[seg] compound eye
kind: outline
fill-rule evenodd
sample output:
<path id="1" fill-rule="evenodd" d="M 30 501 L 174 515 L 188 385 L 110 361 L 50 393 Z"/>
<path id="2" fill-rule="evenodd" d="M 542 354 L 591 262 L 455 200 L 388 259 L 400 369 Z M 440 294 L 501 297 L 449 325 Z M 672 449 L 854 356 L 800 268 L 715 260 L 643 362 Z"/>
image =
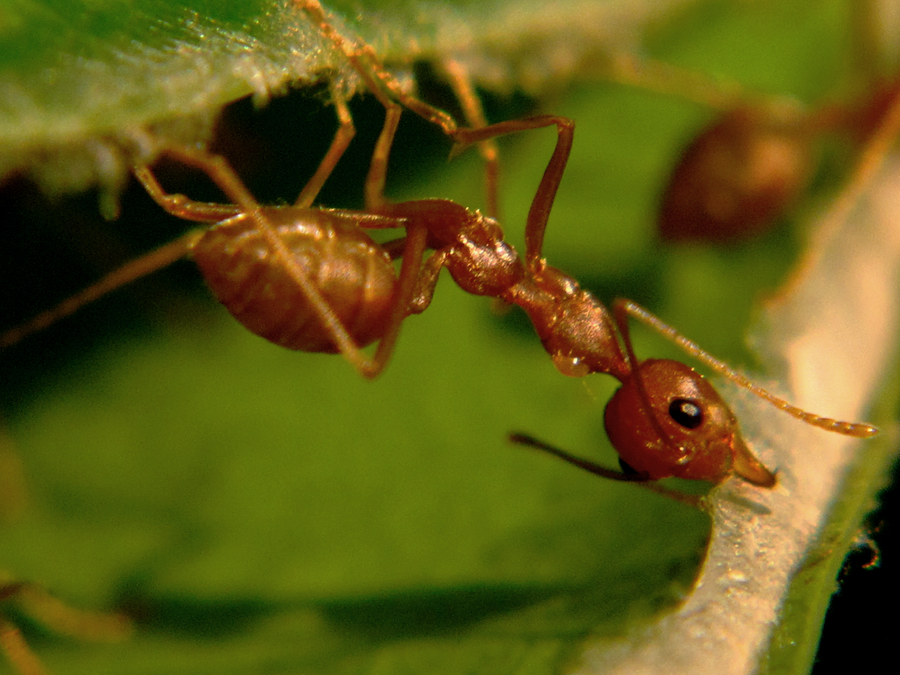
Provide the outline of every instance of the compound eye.
<path id="1" fill-rule="evenodd" d="M 700 426 L 703 421 L 703 413 L 702 409 L 698 403 L 690 399 L 677 398 L 673 400 L 669 406 L 669 415 L 678 424 L 688 429 L 694 429 Z"/>

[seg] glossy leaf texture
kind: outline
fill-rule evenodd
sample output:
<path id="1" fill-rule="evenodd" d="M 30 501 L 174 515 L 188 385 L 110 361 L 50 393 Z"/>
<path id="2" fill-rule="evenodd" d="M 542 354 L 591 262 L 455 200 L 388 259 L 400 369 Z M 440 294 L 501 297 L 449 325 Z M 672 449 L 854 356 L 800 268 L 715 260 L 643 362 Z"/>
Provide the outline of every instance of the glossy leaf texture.
<path id="1" fill-rule="evenodd" d="M 496 315 L 483 300 L 464 295 L 443 277 L 431 309 L 406 321 L 393 362 L 378 382 L 364 382 L 338 357 L 288 353 L 249 335 L 210 301 L 186 266 L 93 307 L 0 357 L 3 409 L 14 450 L 23 463 L 29 503 L 0 533 L 0 566 L 43 585 L 76 607 L 125 607 L 139 619 L 136 637 L 118 646 L 79 643 L 28 629 L 28 639 L 52 673 L 616 672 L 803 672 L 808 669 L 834 575 L 889 462 L 892 436 L 859 445 L 810 430 L 746 395 L 730 391 L 755 450 L 781 483 L 772 493 L 730 481 L 713 496 L 714 519 L 628 485 L 611 484 L 503 442 L 509 430 L 525 431 L 612 466 L 616 458 L 602 432 L 602 411 L 614 385 L 607 377 L 571 380 L 558 375 L 520 315 Z M 784 226 L 739 249 L 660 248 L 652 228 L 658 194 L 679 149 L 711 113 L 680 99 L 604 82 L 588 65 L 611 45 L 632 48 L 653 27 L 641 48 L 666 61 L 812 102 L 839 93 L 848 73 L 846 2 L 741 5 L 714 4 L 656 26 L 644 13 L 628 32 L 603 28 L 591 39 L 579 15 L 602 5 L 639 16 L 641 3 L 572 3 L 572 7 L 482 3 L 367 3 L 368 21 L 347 20 L 401 63 L 404 54 L 469 56 L 473 74 L 494 93 L 516 86 L 538 97 L 537 106 L 577 119 L 575 149 L 547 232 L 546 257 L 606 300 L 623 295 L 642 303 L 723 359 L 757 368 L 744 343 L 745 329 L 759 319 L 756 300 L 776 292 L 809 249 L 821 254 L 811 272 L 764 316 L 755 341 L 765 349 L 766 378 L 800 403 L 828 415 L 868 418 L 889 430 L 895 411 L 892 385 L 884 383 L 894 349 L 897 259 L 890 212 L 875 184 L 824 245 L 806 246 L 854 161 L 840 146 L 825 158 L 836 178 L 822 177 Z M 93 49 L 148 68 L 147 50 L 128 47 L 141 38 L 178 74 L 185 53 L 207 68 L 210 89 L 196 89 L 202 117 L 237 95 L 264 93 L 301 75 L 305 54 L 276 27 L 252 33 L 278 14 L 268 3 L 229 4 L 234 16 L 218 16 L 213 5 L 159 3 L 139 10 L 161 19 L 143 27 L 135 14 L 90 38 Z M 52 207 L 19 183 L 5 193 L 20 248 L 3 268 L 5 286 L 48 306 L 53 276 L 84 284 L 114 261 L 179 230 L 133 188 L 124 194 L 120 222 L 100 224 L 94 194 Z M 333 112 L 273 101 L 271 108 L 228 115 L 264 122 L 219 139 L 261 198 L 291 200 L 304 174 L 275 155 L 310 155 L 315 137 L 331 135 Z M 449 144 L 436 129 L 405 120 L 392 164 L 391 198 L 449 197 L 471 206 L 481 205 L 480 165 L 475 152 L 445 164 Z M 534 132 L 503 142 L 503 222 L 511 240 L 520 242 L 525 213 L 552 147 L 552 133 Z M 353 206 L 381 110 L 365 100 L 356 104 L 360 148 L 323 196 L 331 206 Z M 135 125 L 187 112 L 148 95 L 143 109 L 124 94 L 103 107 L 104 135 L 131 134 Z M 37 86 L 50 100 L 42 112 L 69 125 L 35 116 L 32 148 L 47 145 L 46 129 L 77 128 L 79 148 L 98 133 L 93 121 Z M 673 348 L 635 327 L 639 355 L 680 357 Z M 128 68 L 111 71 L 131 93 L 169 79 L 149 69 L 131 82 Z M 4 71 L 33 86 L 26 67 L 6 55 Z M 536 18 L 530 31 L 495 19 L 502 14 Z M 237 63 L 276 75 L 258 88 Z M 186 38 L 183 17 L 193 12 L 196 31 Z M 548 62 L 559 94 L 548 98 Z M 13 324 L 22 307 L 3 311 Z M 285 67 L 268 72 L 259 59 Z"/>

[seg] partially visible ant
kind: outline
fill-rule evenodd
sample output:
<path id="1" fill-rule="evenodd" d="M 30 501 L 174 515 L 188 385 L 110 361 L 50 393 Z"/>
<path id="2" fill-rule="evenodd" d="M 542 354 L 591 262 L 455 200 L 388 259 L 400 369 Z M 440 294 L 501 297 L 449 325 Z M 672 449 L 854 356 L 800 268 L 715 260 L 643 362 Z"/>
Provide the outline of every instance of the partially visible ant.
<path id="1" fill-rule="evenodd" d="M 713 81 L 701 75 L 649 58 L 639 58 L 623 53 L 612 58 L 603 76 L 619 83 L 698 103 L 714 112 L 714 118 L 693 135 L 676 160 L 660 197 L 656 228 L 663 242 L 737 244 L 769 230 L 806 190 L 815 172 L 818 142 L 830 136 L 846 140 L 861 148 L 858 168 L 850 173 L 852 182 L 868 163 L 877 163 L 880 158 L 869 147 L 875 143 L 882 154 L 888 151 L 878 139 L 880 128 L 890 126 L 891 111 L 900 106 L 900 78 L 877 78 L 859 95 L 844 102 L 826 102 L 809 108 L 792 99 L 752 92 L 735 83 Z M 862 2 L 856 11 L 867 12 Z"/>
<path id="2" fill-rule="evenodd" d="M 900 105 L 900 81 L 884 86 L 879 86 L 860 100 L 845 104 L 828 104 L 806 112 L 796 105 L 771 102 L 743 102 L 727 109 L 696 135 L 676 163 L 662 197 L 658 223 L 660 235 L 665 241 L 727 243 L 742 241 L 767 230 L 806 188 L 813 173 L 815 141 L 827 135 L 838 135 L 851 139 L 865 148 L 888 117 L 891 109 Z"/>

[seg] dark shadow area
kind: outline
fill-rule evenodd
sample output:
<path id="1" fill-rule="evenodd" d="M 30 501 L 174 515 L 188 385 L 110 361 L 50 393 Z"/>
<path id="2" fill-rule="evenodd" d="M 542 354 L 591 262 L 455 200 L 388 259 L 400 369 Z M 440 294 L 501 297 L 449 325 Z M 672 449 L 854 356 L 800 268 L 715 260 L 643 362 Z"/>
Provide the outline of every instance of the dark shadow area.
<path id="1" fill-rule="evenodd" d="M 325 619 L 341 631 L 361 634 L 376 640 L 387 640 L 444 634 L 461 630 L 481 621 L 542 602 L 559 594 L 562 589 L 546 587 L 534 588 L 496 585 L 441 589 L 426 589 L 358 599 L 327 601 L 319 604 L 319 609 Z"/>
<path id="2" fill-rule="evenodd" d="M 815 662 L 812 675 L 829 675 L 863 670 L 874 667 L 882 668 L 893 660 L 896 635 L 895 619 L 900 598 L 900 584 L 897 577 L 900 572 L 897 524 L 899 500 L 896 487 L 900 474 L 900 465 L 895 465 L 891 480 L 892 487 L 882 492 L 879 506 L 866 520 L 863 531 L 872 540 L 869 544 L 862 538 L 859 545 L 850 551 L 842 569 L 826 616 Z"/>
<path id="3" fill-rule="evenodd" d="M 244 633 L 255 624 L 283 612 L 299 609 L 315 610 L 335 630 L 369 640 L 385 641 L 440 635 L 462 630 L 479 622 L 537 604 L 562 594 L 570 594 L 573 590 L 547 587 L 534 588 L 497 585 L 413 590 L 368 597 L 323 600 L 270 602 L 237 598 L 209 601 L 180 597 L 156 598 L 142 595 L 139 589 L 131 588 L 122 594 L 117 607 L 135 620 L 143 630 L 187 635 L 205 639 L 215 639 Z"/>

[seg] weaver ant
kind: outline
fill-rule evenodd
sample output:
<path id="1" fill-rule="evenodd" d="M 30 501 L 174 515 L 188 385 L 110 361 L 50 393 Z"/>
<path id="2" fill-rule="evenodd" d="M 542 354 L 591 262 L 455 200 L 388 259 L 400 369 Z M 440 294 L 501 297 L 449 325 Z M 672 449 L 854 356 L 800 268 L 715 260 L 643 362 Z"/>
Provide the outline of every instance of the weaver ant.
<path id="1" fill-rule="evenodd" d="M 859 102 L 825 105 L 807 112 L 794 105 L 759 102 L 743 102 L 724 111 L 697 135 L 685 149 L 674 168 L 662 197 L 658 223 L 660 235 L 667 241 L 704 241 L 725 243 L 743 240 L 766 230 L 805 189 L 813 173 L 815 141 L 826 135 L 840 135 L 851 139 L 865 147 L 900 101 L 900 83 L 877 87 Z"/>
<path id="2" fill-rule="evenodd" d="M 166 193 L 146 165 L 137 164 L 133 172 L 153 199 L 166 211 L 179 218 L 211 224 L 130 263 L 51 310 L 0 336 L 0 347 L 7 346 L 114 289 L 191 253 L 214 294 L 247 329 L 281 346 L 304 351 L 342 354 L 364 377 L 375 377 L 386 365 L 404 319 L 429 307 L 441 268 L 446 267 L 458 285 L 468 293 L 499 299 L 523 307 L 556 367 L 567 376 L 608 373 L 623 383 L 604 412 L 607 431 L 626 471 L 602 469 L 556 450 L 555 454 L 608 477 L 623 480 L 655 480 L 671 476 L 720 482 L 734 472 L 755 485 L 773 487 L 776 477 L 753 456 L 741 438 L 736 418 L 712 386 L 692 369 L 676 361 L 651 359 L 641 362 L 633 355 L 627 325 L 629 315 L 641 320 L 720 373 L 792 415 L 815 426 L 853 436 L 870 436 L 877 431 L 868 425 L 840 422 L 805 412 L 758 387 L 630 301 L 616 301 L 612 312 L 570 277 L 542 259 L 543 239 L 551 207 L 572 147 L 574 124 L 566 118 L 544 115 L 475 128 L 458 128 L 448 115 L 400 91 L 370 49 L 345 42 L 327 22 L 317 2 L 306 0 L 302 6 L 350 61 L 386 108 L 385 122 L 375 147 L 365 183 L 365 209 L 360 212 L 310 207 L 353 136 L 352 120 L 342 96 L 335 90 L 334 101 L 341 125 L 323 161 L 292 206 L 260 206 L 223 158 L 199 149 L 174 146 L 159 147 L 159 152 L 207 174 L 233 204 L 195 202 L 182 195 Z M 387 94 L 439 125 L 456 144 L 455 151 L 517 131 L 557 126 L 557 143 L 527 215 L 524 261 L 505 239 L 497 222 L 447 199 L 435 199 L 390 203 L 383 196 L 388 158 L 402 109 Z M 403 228 L 406 235 L 382 245 L 374 243 L 365 230 Z M 513 440 L 548 449 L 532 439 L 517 434 Z M 378 340 L 379 344 L 370 358 L 362 348 Z M 399 276 L 391 261 L 401 258 Z M 423 264 L 425 249 L 435 250 Z"/>
<path id="3" fill-rule="evenodd" d="M 872 427 L 826 419 L 798 409 L 749 382 L 631 302 L 618 301 L 611 312 L 577 282 L 541 258 L 547 220 L 572 146 L 574 124 L 564 117 L 540 116 L 451 132 L 457 150 L 482 140 L 524 130 L 556 125 L 558 140 L 527 217 L 524 261 L 504 239 L 498 222 L 446 199 L 435 199 L 390 203 L 382 196 L 387 160 L 402 109 L 390 103 L 366 181 L 366 209 L 358 212 L 308 208 L 315 191 L 304 187 L 299 204 L 287 207 L 260 207 L 223 158 L 198 150 L 169 147 L 166 154 L 204 171 L 236 203 L 232 205 L 193 202 L 181 195 L 166 195 L 147 166 L 137 165 L 134 172 L 157 203 L 170 213 L 188 220 L 215 222 L 129 264 L 65 303 L 0 338 L 0 346 L 9 344 L 119 286 L 191 252 L 217 298 L 251 331 L 287 348 L 342 354 L 363 376 L 374 377 L 386 366 L 403 319 L 430 306 L 440 270 L 446 267 L 458 285 L 468 293 L 501 299 L 524 308 L 558 370 L 572 376 L 607 372 L 623 384 L 605 408 L 606 429 L 627 470 L 623 473 L 597 468 L 599 474 L 623 480 L 654 480 L 671 476 L 719 482 L 734 472 L 758 486 L 773 487 L 776 477 L 753 456 L 740 436 L 736 418 L 712 386 L 692 369 L 674 360 L 637 361 L 628 338 L 628 316 L 636 317 L 673 340 L 709 366 L 791 414 L 815 426 L 858 437 L 874 434 Z M 374 243 L 363 230 L 404 227 L 407 235 L 382 246 Z M 381 338 L 373 358 L 367 357 L 361 347 Z M 390 260 L 403 258 L 398 278 Z M 336 100 L 341 115 L 347 114 L 342 100 Z M 421 263 L 425 248 L 435 251 Z M 330 152 L 323 165 L 333 167 Z"/>
<path id="4" fill-rule="evenodd" d="M 886 79 L 874 62 L 873 35 L 856 35 L 856 60 L 868 85 L 854 97 L 841 102 L 824 102 L 808 108 L 794 99 L 750 92 L 739 84 L 717 81 L 666 63 L 619 53 L 610 58 L 604 75 L 613 81 L 698 103 L 714 112 L 713 119 L 692 135 L 676 160 L 660 197 L 657 228 L 662 240 L 670 242 L 706 242 L 724 244 L 741 242 L 769 229 L 782 214 L 797 201 L 812 179 L 817 162 L 817 143 L 828 136 L 846 140 L 862 148 L 862 156 L 872 156 L 867 147 L 894 107 L 900 104 L 900 80 L 894 75 Z M 851 7 L 857 28 L 874 20 L 872 8 L 862 3 Z"/>

